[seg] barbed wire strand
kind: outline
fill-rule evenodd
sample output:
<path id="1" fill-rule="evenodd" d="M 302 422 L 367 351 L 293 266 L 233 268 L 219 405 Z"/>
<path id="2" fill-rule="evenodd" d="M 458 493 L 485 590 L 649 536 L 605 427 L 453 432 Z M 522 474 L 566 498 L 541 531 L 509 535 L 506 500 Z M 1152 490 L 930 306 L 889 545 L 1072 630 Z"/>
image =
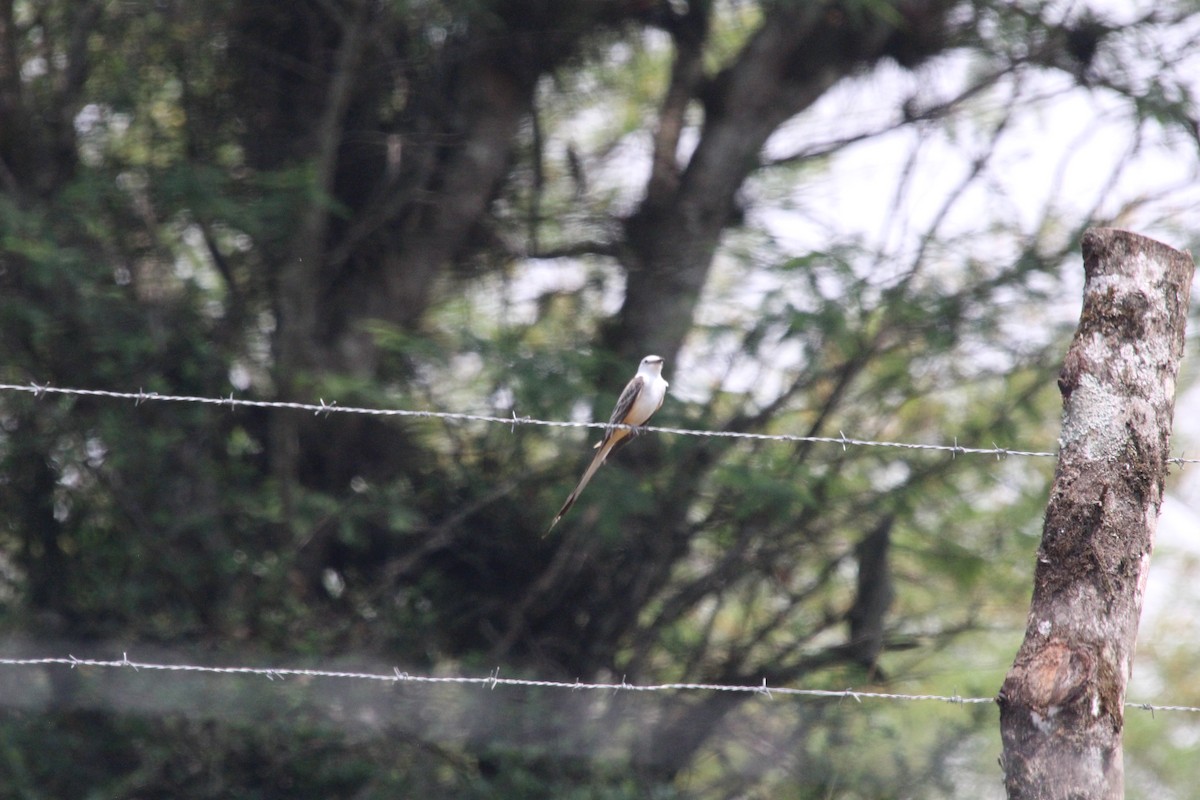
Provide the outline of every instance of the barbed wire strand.
<path id="1" fill-rule="evenodd" d="M 296 677 L 371 681 L 400 684 L 442 684 L 483 686 L 492 689 L 499 687 L 519 687 L 579 691 L 638 692 L 725 692 L 835 699 L 900 701 L 913 702 L 939 702 L 961 705 L 994 703 L 995 697 L 965 697 L 956 695 L 894 693 L 848 689 L 842 690 L 807 689 L 768 686 L 765 680 L 759 685 L 735 685 L 692 683 L 645 684 L 562 681 L 500 677 L 499 667 L 486 677 L 415 675 L 395 669 L 390 673 L 355 672 L 323 669 L 172 664 L 131 661 L 125 652 L 120 660 L 104 660 L 69 657 L 0 658 L 0 667 L 67 666 L 71 668 L 90 667 L 112 669 L 260 676 L 272 680 Z M 1127 702 L 1124 707 L 1148 711 L 1200 713 L 1200 707 Z"/>
<path id="2" fill-rule="evenodd" d="M 528 425 L 567 428 L 589 428 L 604 429 L 610 427 L 607 423 L 544 420 L 513 415 L 509 417 L 453 412 L 343 406 L 321 400 L 317 403 L 241 399 L 232 395 L 220 398 L 182 395 L 170 395 L 144 391 L 132 392 L 57 387 L 32 383 L 27 385 L 15 384 L 0 384 L 0 391 L 29 393 L 39 397 L 47 394 L 92 397 L 133 401 L 137 404 L 148 402 L 193 403 L 235 408 L 240 407 L 295 410 L 321 415 L 337 413 L 392 417 L 427 418 L 509 425 Z M 1008 457 L 1057 457 L 1056 452 L 1012 449 L 993 444 L 992 448 L 963 446 L 956 442 L 951 445 L 869 440 L 847 437 L 843 432 L 837 437 L 808 436 L 793 434 L 768 434 L 731 431 L 701 430 L 642 425 L 638 430 L 676 435 L 754 440 L 835 444 L 844 447 L 873 447 L 942 452 L 970 455 L 989 455 L 1000 459 Z M 1200 463 L 1200 459 L 1170 458 L 1167 462 L 1179 464 Z M 634 427 L 618 425 L 613 427 Z"/>
<path id="3" fill-rule="evenodd" d="M 155 402 L 203 404 L 235 408 L 241 407 L 296 410 L 320 415 L 337 414 L 356 414 L 387 417 L 427 418 L 447 420 L 501 424 L 510 426 L 529 425 L 566 428 L 608 428 L 608 423 L 544 420 L 513 415 L 509 417 L 453 412 L 343 406 L 321 400 L 317 403 L 242 399 L 232 396 L 219 398 L 181 395 L 170 395 L 144 391 L 132 392 L 57 387 L 32 383 L 27 385 L 17 384 L 0 384 L 0 391 L 29 393 L 39 397 L 50 394 L 128 400 L 136 403 Z M 1000 459 L 1008 457 L 1057 457 L 1055 452 L 1012 449 L 993 444 L 992 448 L 963 446 L 956 442 L 951 445 L 869 440 L 848 437 L 843 433 L 836 437 L 701 430 L 653 426 L 642 426 L 637 430 L 677 435 L 755 440 L 835 444 L 844 447 L 872 447 L 944 452 L 969 455 L 989 455 Z M 1200 459 L 1172 458 L 1168 462 L 1180 464 L 1200 463 Z"/>

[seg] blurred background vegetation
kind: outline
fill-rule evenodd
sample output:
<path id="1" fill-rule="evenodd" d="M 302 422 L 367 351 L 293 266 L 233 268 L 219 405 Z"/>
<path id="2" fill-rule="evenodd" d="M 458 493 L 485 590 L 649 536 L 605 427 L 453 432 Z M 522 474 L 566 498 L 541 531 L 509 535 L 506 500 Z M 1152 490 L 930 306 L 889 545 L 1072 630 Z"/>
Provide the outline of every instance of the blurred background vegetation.
<path id="1" fill-rule="evenodd" d="M 1088 225 L 1119 224 L 1194 248 L 1198 144 L 1194 73 L 1200 9 L 1188 1 L 1132 8 L 1027 0 L 758 0 L 0 0 L 0 382 L 602 421 L 643 354 L 662 354 L 673 389 L 657 423 L 715 430 L 1053 449 L 1060 406 L 1054 379 L 1079 298 L 1078 237 Z M 551 537 L 542 534 L 591 453 L 580 430 L 158 404 L 0 393 L 0 646 L 5 656 L 61 656 L 349 669 L 648 683 L 671 681 L 992 695 L 1022 631 L 1051 460 L 990 457 L 648 434 L 614 458 Z M 607 695 L 54 669 L 0 670 L 0 794 L 6 797 L 575 797 L 980 797 L 1000 794 L 994 708 L 830 702 L 722 694 Z M 1198 779 L 1195 721 L 1163 715 L 1132 720 L 1127 757 L 1131 797 L 1187 796 Z M 1196 704 L 1200 692 L 1186 645 L 1152 653 L 1169 702 Z M 1016 180 L 1032 164 L 1040 189 Z M 1061 128 L 1064 107 L 1083 127 Z"/>

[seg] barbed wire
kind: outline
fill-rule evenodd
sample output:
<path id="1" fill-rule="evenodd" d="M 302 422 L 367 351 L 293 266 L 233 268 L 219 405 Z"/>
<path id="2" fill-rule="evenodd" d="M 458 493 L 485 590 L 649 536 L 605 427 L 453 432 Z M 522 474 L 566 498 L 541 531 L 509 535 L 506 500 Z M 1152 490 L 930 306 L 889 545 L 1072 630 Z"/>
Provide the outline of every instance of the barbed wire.
<path id="1" fill-rule="evenodd" d="M 57 387 L 35 384 L 0 384 L 0 391 L 29 393 L 39 397 L 52 394 L 127 400 L 140 404 L 146 402 L 194 403 L 230 407 L 245 407 L 294 410 L 326 415 L 335 413 L 380 416 L 427 418 L 511 425 L 529 425 L 568 428 L 609 428 L 607 423 L 544 420 L 513 415 L 509 417 L 452 412 L 343 406 L 321 400 L 317 403 L 257 400 L 230 397 L 220 398 L 161 394 L 154 392 L 131 392 Z M 994 445 L 990 448 L 968 447 L 957 444 L 947 445 L 866 440 L 848 437 L 843 433 L 837 437 L 808 436 L 789 434 L 766 434 L 731 431 L 712 431 L 641 425 L 637 430 L 689 436 L 759 440 L 837 444 L 845 449 L 852 446 L 877 447 L 949 452 L 953 455 L 962 454 L 993 455 L 999 459 L 1010 456 L 1025 457 L 1055 457 L 1056 453 L 1045 451 L 1015 450 Z M 611 427 L 633 427 L 619 425 Z"/>
<path id="2" fill-rule="evenodd" d="M 322 399 L 317 403 L 244 399 L 233 397 L 211 397 L 163 394 L 143 391 L 133 392 L 58 387 L 33 383 L 29 384 L 0 384 L 0 391 L 28 393 L 38 397 L 50 394 L 90 397 L 132 401 L 139 405 L 147 402 L 190 403 L 236 408 L 240 407 L 293 410 L 321 415 L 338 414 L 355 414 L 388 417 L 424 418 L 509 425 L 528 425 L 567 428 L 635 428 L 623 425 L 610 426 L 603 422 L 584 422 L 549 420 L 513 415 L 509 417 L 466 413 L 407 409 L 342 406 Z M 1020 457 L 1052 458 L 1058 456 L 1055 452 L 1005 448 L 995 444 L 991 448 L 965 446 L 958 444 L 935 444 L 871 440 L 848 437 L 842 431 L 837 437 L 702 430 L 655 426 L 639 426 L 636 430 L 687 436 L 790 442 L 802 442 L 841 445 L 844 450 L 850 447 L 870 447 L 942 452 L 958 455 L 989 455 L 997 458 Z M 1172 457 L 1167 462 L 1181 465 L 1200 463 L 1200 459 Z"/>
<path id="3" fill-rule="evenodd" d="M 754 694 L 772 697 L 776 695 L 827 699 L 874 700 L 912 702 L 937 702 L 960 705 L 995 703 L 995 697 L 967 697 L 956 695 L 895 693 L 849 689 L 831 690 L 768 686 L 765 678 L 760 685 L 736 685 L 693 683 L 633 684 L 623 680 L 619 683 L 604 682 L 562 681 L 501 677 L 499 667 L 486 677 L 414 675 L 395 668 L 389 673 L 380 673 L 301 668 L 275 667 L 218 666 L 131 661 L 124 652 L 118 661 L 74 657 L 0 658 L 0 667 L 68 666 L 73 669 L 84 667 L 154 671 L 258 676 L 273 680 L 296 677 L 369 681 L 386 683 L 427 685 L 438 684 L 478 686 L 494 689 L 501 687 L 541 688 L 557 690 L 649 693 L 654 692 L 724 692 Z M 1149 711 L 1200 713 L 1200 707 L 1181 705 L 1159 705 L 1126 701 L 1125 708 Z"/>

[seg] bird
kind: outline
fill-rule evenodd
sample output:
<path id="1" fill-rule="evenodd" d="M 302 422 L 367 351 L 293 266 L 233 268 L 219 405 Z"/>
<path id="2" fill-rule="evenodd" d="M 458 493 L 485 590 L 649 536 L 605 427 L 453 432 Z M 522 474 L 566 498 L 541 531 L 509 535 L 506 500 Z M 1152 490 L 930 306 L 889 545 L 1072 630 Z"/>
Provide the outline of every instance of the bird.
<path id="1" fill-rule="evenodd" d="M 656 355 L 648 355 L 641 360 L 637 373 L 629 382 L 620 395 L 603 438 L 595 446 L 597 452 L 578 484 L 568 497 L 547 530 L 547 535 L 574 504 L 588 483 L 615 447 L 627 441 L 635 431 L 617 425 L 642 426 L 662 406 L 669 384 L 662 376 L 664 359 Z"/>

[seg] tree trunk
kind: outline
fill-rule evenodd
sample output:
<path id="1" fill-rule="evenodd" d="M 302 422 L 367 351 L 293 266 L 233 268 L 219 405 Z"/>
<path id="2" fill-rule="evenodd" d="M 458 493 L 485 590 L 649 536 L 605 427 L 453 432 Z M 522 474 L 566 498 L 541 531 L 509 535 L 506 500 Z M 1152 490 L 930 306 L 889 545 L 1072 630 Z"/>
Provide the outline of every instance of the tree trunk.
<path id="1" fill-rule="evenodd" d="M 1123 798 L 1122 730 L 1124 702 L 1167 465 L 1177 371 L 1183 351 L 1187 308 L 1194 265 L 1190 257 L 1152 240 L 1116 229 L 1091 229 L 1082 238 L 1086 279 L 1081 319 L 1058 380 L 1065 405 L 1059 459 L 1045 519 L 1026 634 L 998 698 L 1008 798 Z"/>
<path id="2" fill-rule="evenodd" d="M 761 149 L 778 127 L 820 99 L 836 83 L 888 57 L 909 68 L 952 46 L 948 20 L 953 3 L 948 0 L 914 0 L 887 11 L 850 4 L 767 3 L 765 19 L 733 62 L 706 82 L 691 74 L 695 67 L 688 55 L 689 40 L 682 38 L 670 91 L 694 87 L 705 110 L 698 144 L 676 177 L 666 162 L 675 156 L 673 135 L 660 129 L 655 144 L 655 163 L 645 200 L 627 222 L 623 262 L 629 276 L 623 306 L 605 333 L 605 348 L 626 361 L 635 361 L 647 353 L 657 353 L 673 363 L 691 326 L 722 235 L 739 213 L 737 197 L 748 177 L 758 168 Z M 670 128 L 671 116 L 687 105 L 669 93 L 662 110 L 662 124 Z"/>

